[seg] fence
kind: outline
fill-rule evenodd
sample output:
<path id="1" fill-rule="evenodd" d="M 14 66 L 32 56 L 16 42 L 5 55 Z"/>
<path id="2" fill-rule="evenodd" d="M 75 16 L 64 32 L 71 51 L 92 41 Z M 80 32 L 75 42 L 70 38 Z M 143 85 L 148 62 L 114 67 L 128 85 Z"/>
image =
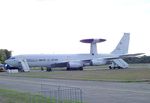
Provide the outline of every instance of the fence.
<path id="1" fill-rule="evenodd" d="M 0 89 L 0 103 L 83 103 L 82 96 L 82 90 L 79 88 L 69 87 L 63 86 L 49 85 L 45 84 L 41 84 L 41 87 L 39 86 L 37 86 L 41 88 L 37 88 L 38 91 L 34 92 L 33 91 L 29 92 L 20 92 L 13 90 L 9 90 L 5 89 L 7 90 Z"/>
<path id="2" fill-rule="evenodd" d="M 49 101 L 48 103 L 82 103 L 83 99 L 82 101 L 82 90 L 79 88 L 72 87 L 62 86 L 51 85 L 45 84 L 41 84 L 41 91 L 39 92 L 42 97 L 45 97 L 48 98 L 44 100 Z"/>

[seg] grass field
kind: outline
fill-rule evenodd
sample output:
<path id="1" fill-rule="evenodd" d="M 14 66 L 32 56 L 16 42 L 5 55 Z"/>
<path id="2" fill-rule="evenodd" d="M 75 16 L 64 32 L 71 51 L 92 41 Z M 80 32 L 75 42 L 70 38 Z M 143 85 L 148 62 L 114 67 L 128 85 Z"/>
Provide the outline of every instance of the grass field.
<path id="1" fill-rule="evenodd" d="M 32 94 L 28 93 L 20 92 L 14 90 L 2 89 L 0 87 L 0 103 L 81 103 L 81 102 L 70 100 L 57 100 L 54 98 L 45 97 L 39 94 Z"/>
<path id="2" fill-rule="evenodd" d="M 39 72 L 39 70 L 34 70 L 28 73 L 22 73 L 12 74 L 4 73 L 0 73 L 0 75 L 9 76 L 25 77 L 38 78 L 58 79 L 63 79 L 80 80 L 88 80 L 105 81 L 111 81 L 128 82 L 150 82 L 150 64 L 130 64 L 130 68 L 126 69 L 122 69 L 110 70 L 105 66 L 87 67 L 82 71 L 69 71 L 59 70 L 61 71 L 55 70 L 51 72 Z"/>
<path id="3" fill-rule="evenodd" d="M 0 87 L 0 103 L 31 103 L 35 101 L 33 100 L 39 101 L 36 103 L 47 103 L 49 102 L 45 102 L 43 101 L 48 101 L 48 98 L 45 98 L 39 95 L 32 95 L 28 93 L 25 93 L 12 90 L 2 89 Z"/>

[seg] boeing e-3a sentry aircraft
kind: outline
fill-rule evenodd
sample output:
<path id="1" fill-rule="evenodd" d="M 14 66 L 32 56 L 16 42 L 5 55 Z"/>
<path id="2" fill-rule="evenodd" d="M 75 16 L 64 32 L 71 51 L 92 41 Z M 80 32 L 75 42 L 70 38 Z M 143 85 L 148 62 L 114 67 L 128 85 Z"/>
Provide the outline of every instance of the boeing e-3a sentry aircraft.
<path id="1" fill-rule="evenodd" d="M 86 39 L 80 40 L 80 42 L 85 43 L 90 43 L 90 54 L 61 54 L 55 55 L 57 54 L 48 55 L 44 54 L 24 55 L 20 55 L 12 57 L 5 61 L 7 70 L 8 69 L 11 69 L 16 68 L 20 70 L 21 71 L 27 72 L 30 71 L 30 67 L 47 67 L 47 71 L 51 71 L 51 68 L 58 67 L 64 67 L 68 68 L 65 70 L 83 70 L 83 67 L 86 66 L 94 66 L 106 64 L 108 61 L 112 63 L 111 64 L 109 67 L 110 69 L 121 68 L 128 68 L 128 64 L 123 60 L 123 58 L 128 57 L 140 55 L 143 53 L 129 54 L 127 54 L 129 45 L 130 33 L 124 33 L 124 34 L 120 41 L 114 50 L 109 54 L 98 54 L 97 51 L 97 43 L 103 42 L 107 40 L 103 39 Z"/>

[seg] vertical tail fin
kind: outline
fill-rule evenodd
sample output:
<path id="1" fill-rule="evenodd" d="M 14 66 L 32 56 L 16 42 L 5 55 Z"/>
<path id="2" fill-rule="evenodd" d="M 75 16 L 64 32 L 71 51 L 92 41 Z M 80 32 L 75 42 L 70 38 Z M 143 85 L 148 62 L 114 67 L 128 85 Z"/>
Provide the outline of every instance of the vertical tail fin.
<path id="1" fill-rule="evenodd" d="M 124 54 L 128 53 L 129 42 L 130 38 L 130 33 L 124 33 L 124 34 L 117 46 L 111 53 L 112 54 Z"/>

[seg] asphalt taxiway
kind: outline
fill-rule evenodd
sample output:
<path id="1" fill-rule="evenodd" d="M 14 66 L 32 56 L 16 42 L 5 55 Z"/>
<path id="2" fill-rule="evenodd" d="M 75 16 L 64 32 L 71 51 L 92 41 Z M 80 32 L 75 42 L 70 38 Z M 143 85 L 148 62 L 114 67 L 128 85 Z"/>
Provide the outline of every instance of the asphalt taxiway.
<path id="1" fill-rule="evenodd" d="M 83 92 L 83 101 L 86 103 L 150 103 L 150 84 L 148 83 L 129 83 L 111 82 L 107 82 L 93 81 L 89 81 L 71 80 L 51 79 L 46 79 L 30 78 L 18 77 L 0 76 L 0 88 L 15 89 L 15 90 L 24 91 L 35 92 L 41 89 L 41 83 L 49 84 L 50 85 L 65 86 L 81 88 Z"/>

